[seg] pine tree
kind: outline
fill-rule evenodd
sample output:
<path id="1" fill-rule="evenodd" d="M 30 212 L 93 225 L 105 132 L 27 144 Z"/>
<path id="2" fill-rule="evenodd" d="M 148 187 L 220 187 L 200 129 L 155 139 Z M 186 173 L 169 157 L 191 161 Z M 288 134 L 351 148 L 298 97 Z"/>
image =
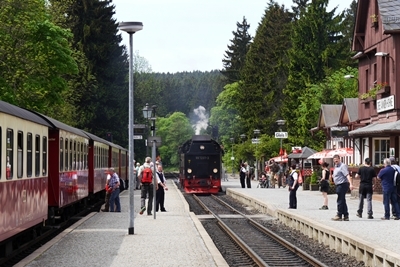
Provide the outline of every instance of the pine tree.
<path id="1" fill-rule="evenodd" d="M 314 0 L 304 9 L 300 9 L 301 13 L 299 18 L 294 24 L 291 38 L 292 46 L 288 53 L 290 61 L 288 82 L 284 92 L 285 97 L 282 111 L 284 118 L 291 127 L 289 127 L 289 138 L 297 138 L 292 141 L 298 145 L 304 145 L 307 139 L 310 138 L 309 129 L 315 126 L 315 122 L 298 122 L 297 118 L 300 117 L 298 106 L 308 85 L 320 83 L 327 75 L 338 69 L 342 66 L 344 59 L 350 54 L 342 52 L 343 46 L 341 31 L 341 27 L 342 15 L 335 16 L 336 8 L 327 13 L 328 0 Z"/>
<path id="2" fill-rule="evenodd" d="M 224 68 L 221 72 L 228 80 L 231 83 L 235 82 L 240 80 L 240 72 L 244 66 L 246 55 L 248 51 L 252 38 L 248 32 L 250 26 L 244 16 L 242 23 L 237 22 L 237 31 L 233 33 L 234 37 L 231 41 L 231 45 L 228 45 L 228 50 L 225 51 L 224 59 L 222 60 Z"/>
<path id="3" fill-rule="evenodd" d="M 243 118 L 242 124 L 246 132 L 251 132 L 255 129 L 260 129 L 263 134 L 272 134 L 275 130 L 276 125 L 275 121 L 280 118 L 280 108 L 283 96 L 281 91 L 285 86 L 287 78 L 287 57 L 286 52 L 290 47 L 290 41 L 288 37 L 290 32 L 290 24 L 292 20 L 292 14 L 283 6 L 271 1 L 268 5 L 264 15 L 256 33 L 254 40 L 246 57 L 246 62 L 242 72 L 242 82 L 239 87 L 239 96 L 236 101 L 240 117 Z"/>

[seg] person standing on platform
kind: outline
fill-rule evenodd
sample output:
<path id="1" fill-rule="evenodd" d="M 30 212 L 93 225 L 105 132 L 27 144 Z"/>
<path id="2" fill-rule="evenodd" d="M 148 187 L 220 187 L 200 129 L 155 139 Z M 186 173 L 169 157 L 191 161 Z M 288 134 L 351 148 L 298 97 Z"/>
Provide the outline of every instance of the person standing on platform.
<path id="1" fill-rule="evenodd" d="M 268 165 L 269 168 L 271 173 L 271 188 L 275 188 L 275 182 L 277 178 L 277 172 L 279 171 L 279 167 L 277 163 L 273 160 L 270 160 L 269 164 Z"/>
<path id="2" fill-rule="evenodd" d="M 399 220 L 400 209 L 398 204 L 397 197 L 396 188 L 394 185 L 394 179 L 395 169 L 391 165 L 391 161 L 389 158 L 385 158 L 383 162 L 384 164 L 384 168 L 380 170 L 377 178 L 381 181 L 383 192 L 383 202 L 385 213 L 384 217 L 380 218 L 383 220 L 390 220 L 390 201 L 392 204 L 392 208 L 396 213 L 397 216 L 393 220 Z"/>
<path id="3" fill-rule="evenodd" d="M 321 166 L 322 166 L 322 176 L 320 182 L 320 191 L 322 192 L 323 198 L 323 206 L 320 208 L 318 209 L 323 210 L 328 210 L 328 196 L 327 196 L 329 189 L 329 180 L 330 172 L 328 168 L 329 164 L 327 162 L 323 162 Z"/>
<path id="4" fill-rule="evenodd" d="M 165 177 L 163 173 L 162 165 L 158 163 L 157 168 L 157 172 L 156 172 L 158 187 L 157 185 L 156 196 L 156 205 L 155 210 L 157 213 L 160 208 L 161 212 L 166 212 L 166 210 L 164 206 L 165 195 L 165 191 L 168 190 Z"/>
<path id="5" fill-rule="evenodd" d="M 367 200 L 367 207 L 368 219 L 373 219 L 372 202 L 373 189 L 375 184 L 376 173 L 373 167 L 371 167 L 371 159 L 366 157 L 365 161 L 365 165 L 359 168 L 358 172 L 355 176 L 355 178 L 360 177 L 359 196 L 359 206 L 356 216 L 362 218 L 363 209 L 364 205 L 364 198 L 368 199 Z"/>
<path id="6" fill-rule="evenodd" d="M 134 189 L 140 189 L 140 180 L 138 174 L 140 166 L 140 165 L 139 161 L 134 168 L 134 175 L 135 185 Z"/>
<path id="7" fill-rule="evenodd" d="M 396 169 L 400 174 L 400 167 L 397 163 L 394 157 L 390 157 L 391 162 L 391 166 L 395 168 L 396 168 Z M 400 186 L 396 186 L 396 190 L 398 203 L 400 209 Z M 392 204 L 392 208 L 393 220 L 395 217 L 399 217 L 396 214 L 396 212 L 393 207 L 393 205 Z M 399 216 L 400 218 L 400 213 Z"/>
<path id="8" fill-rule="evenodd" d="M 347 165 L 341 162 L 339 155 L 334 155 L 333 159 L 334 163 L 333 179 L 336 186 L 337 200 L 337 215 L 331 220 L 338 221 L 349 221 L 349 216 L 348 209 L 346 201 L 346 194 L 348 191 L 353 189 L 352 181 L 349 173 Z"/>
<path id="9" fill-rule="evenodd" d="M 240 173 L 240 179 L 241 187 L 244 188 L 245 188 L 246 171 L 245 165 L 244 163 L 241 164 Z"/>
<path id="10" fill-rule="evenodd" d="M 109 212 L 109 202 L 112 190 L 113 189 L 110 189 L 108 185 L 111 177 L 109 170 L 106 170 L 105 173 L 107 175 L 106 180 L 105 191 L 105 208 L 101 211 L 105 212 Z"/>
<path id="11" fill-rule="evenodd" d="M 120 185 L 120 179 L 116 173 L 114 169 L 115 168 L 110 168 L 109 170 L 111 178 L 110 179 L 108 185 L 111 190 L 112 190 L 109 202 L 110 208 L 110 212 L 114 212 L 114 208 L 116 212 L 121 212 L 121 208 L 119 195 L 120 191 L 119 187 Z"/>
<path id="12" fill-rule="evenodd" d="M 296 197 L 297 190 L 299 186 L 298 181 L 298 174 L 296 171 L 296 166 L 295 164 L 291 166 L 291 170 L 289 174 L 288 182 L 289 198 L 289 209 L 297 209 L 297 195 Z"/>
<path id="13" fill-rule="evenodd" d="M 244 164 L 245 165 L 246 173 L 246 182 L 247 188 L 251 188 L 251 180 L 250 167 L 246 161 Z"/>
<path id="14" fill-rule="evenodd" d="M 148 194 L 147 213 L 148 215 L 152 215 L 152 211 L 153 193 L 153 188 L 152 177 L 153 173 L 151 167 L 151 157 L 146 157 L 145 162 L 139 169 L 138 175 L 141 180 L 141 206 L 140 215 L 141 215 L 146 211 L 146 207 L 145 203 L 146 197 Z"/>

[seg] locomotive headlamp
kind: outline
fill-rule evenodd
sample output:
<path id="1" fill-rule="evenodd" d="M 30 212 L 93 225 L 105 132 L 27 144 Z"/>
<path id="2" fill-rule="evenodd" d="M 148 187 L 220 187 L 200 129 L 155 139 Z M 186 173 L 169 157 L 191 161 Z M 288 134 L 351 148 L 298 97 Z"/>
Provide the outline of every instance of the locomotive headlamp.
<path id="1" fill-rule="evenodd" d="M 192 173 L 192 169 L 188 169 L 187 172 L 187 173 L 191 174 L 189 173 Z"/>
<path id="2" fill-rule="evenodd" d="M 214 173 L 217 173 L 218 171 L 217 167 L 216 169 L 215 167 L 213 170 Z"/>
<path id="3" fill-rule="evenodd" d="M 200 145 L 200 150 L 204 150 L 205 149 L 204 145 Z"/>

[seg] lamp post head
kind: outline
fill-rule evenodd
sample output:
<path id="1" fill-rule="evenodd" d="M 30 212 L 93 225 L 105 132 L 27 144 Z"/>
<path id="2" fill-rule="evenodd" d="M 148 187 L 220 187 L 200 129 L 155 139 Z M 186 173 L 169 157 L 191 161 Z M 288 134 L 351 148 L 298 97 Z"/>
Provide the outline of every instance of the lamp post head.
<path id="1" fill-rule="evenodd" d="M 141 22 L 120 22 L 118 27 L 119 29 L 119 30 L 127 32 L 127 33 L 132 34 L 143 29 L 143 23 Z"/>
<path id="2" fill-rule="evenodd" d="M 233 136 L 232 138 L 231 136 L 230 141 L 233 142 L 234 140 Z"/>
<path id="3" fill-rule="evenodd" d="M 382 52 L 379 52 L 375 53 L 375 56 L 384 57 L 388 56 L 389 54 L 390 53 Z"/>
<path id="4" fill-rule="evenodd" d="M 344 75 L 345 80 L 346 79 L 350 79 L 354 78 L 354 75 Z"/>
<path id="5" fill-rule="evenodd" d="M 254 132 L 255 135 L 259 135 L 260 134 L 260 130 L 259 129 L 255 129 Z"/>
<path id="6" fill-rule="evenodd" d="M 149 119 L 151 118 L 152 112 L 152 108 L 149 107 L 148 103 L 146 103 L 145 107 L 142 109 L 144 118 Z"/>
<path id="7" fill-rule="evenodd" d="M 240 136 L 243 140 L 244 138 L 245 140 L 246 136 L 245 134 L 241 134 Z"/>
<path id="8" fill-rule="evenodd" d="M 280 126 L 281 126 L 285 125 L 286 121 L 284 120 L 277 120 L 276 123 Z"/>

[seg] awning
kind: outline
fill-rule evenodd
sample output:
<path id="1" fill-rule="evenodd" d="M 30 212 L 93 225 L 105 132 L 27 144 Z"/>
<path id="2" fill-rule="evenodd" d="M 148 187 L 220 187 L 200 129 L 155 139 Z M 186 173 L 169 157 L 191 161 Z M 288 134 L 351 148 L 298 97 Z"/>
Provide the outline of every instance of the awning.
<path id="1" fill-rule="evenodd" d="M 334 155 L 339 155 L 339 157 L 353 156 L 353 148 L 341 148 L 333 150 L 332 150 L 327 153 L 326 158 L 333 158 Z"/>
<path id="2" fill-rule="evenodd" d="M 374 123 L 358 129 L 349 132 L 349 136 L 364 136 L 380 134 L 392 134 L 390 133 L 400 134 L 400 120 L 398 121 L 391 122 L 385 123 Z"/>
<path id="3" fill-rule="evenodd" d="M 320 152 L 317 152 L 308 157 L 308 159 L 318 159 L 327 158 L 327 156 L 326 156 L 331 150 L 326 149 Z"/>

